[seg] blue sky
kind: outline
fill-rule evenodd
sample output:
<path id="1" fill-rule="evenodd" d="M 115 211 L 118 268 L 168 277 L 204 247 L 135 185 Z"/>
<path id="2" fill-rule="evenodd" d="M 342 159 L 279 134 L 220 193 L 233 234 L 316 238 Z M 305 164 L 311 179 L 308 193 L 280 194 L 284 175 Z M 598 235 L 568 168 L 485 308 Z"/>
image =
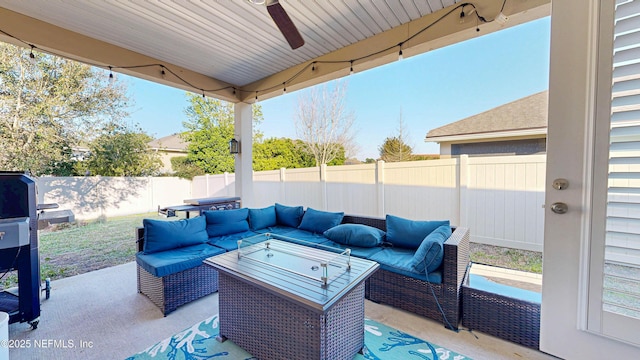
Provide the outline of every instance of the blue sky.
<path id="1" fill-rule="evenodd" d="M 354 129 L 360 150 L 357 159 L 378 158 L 378 149 L 386 137 L 396 135 L 401 116 L 415 153 L 428 154 L 440 152 L 437 144 L 424 142 L 425 135 L 430 130 L 541 91 L 548 89 L 550 21 L 548 17 L 440 49 L 348 76 L 346 106 L 355 116 Z M 185 108 L 187 104 L 184 91 L 133 78 L 128 76 L 129 92 L 136 105 L 131 110 L 131 122 L 139 124 L 150 135 L 157 138 L 181 131 Z M 294 117 L 297 101 L 305 90 L 258 102 L 263 108 L 264 120 L 260 127 L 266 137 L 284 137 L 295 138 Z"/>

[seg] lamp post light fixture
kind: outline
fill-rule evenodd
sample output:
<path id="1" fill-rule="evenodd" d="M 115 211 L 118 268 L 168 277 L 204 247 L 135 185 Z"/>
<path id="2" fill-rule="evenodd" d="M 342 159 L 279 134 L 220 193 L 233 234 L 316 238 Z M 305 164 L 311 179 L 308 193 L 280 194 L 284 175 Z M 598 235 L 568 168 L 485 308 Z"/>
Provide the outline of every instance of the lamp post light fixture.
<path id="1" fill-rule="evenodd" d="M 229 142 L 229 148 L 230 154 L 239 154 L 240 152 L 240 148 L 239 141 L 234 138 L 232 138 Z"/>

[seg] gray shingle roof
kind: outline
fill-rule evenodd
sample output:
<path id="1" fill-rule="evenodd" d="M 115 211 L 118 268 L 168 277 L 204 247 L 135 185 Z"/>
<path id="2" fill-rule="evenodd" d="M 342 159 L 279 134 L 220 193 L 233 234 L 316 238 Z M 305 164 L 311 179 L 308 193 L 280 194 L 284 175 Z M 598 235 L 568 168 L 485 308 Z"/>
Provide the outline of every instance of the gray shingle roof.
<path id="1" fill-rule="evenodd" d="M 427 142 L 430 138 L 439 137 L 461 135 L 487 133 L 542 128 L 547 128 L 547 123 L 548 91 L 543 91 L 500 106 L 470 117 L 457 121 L 429 131 L 426 137 Z"/>
<path id="2" fill-rule="evenodd" d="M 148 143 L 149 147 L 153 149 L 167 150 L 180 151 L 187 151 L 187 143 L 182 140 L 178 134 L 174 134 L 172 135 L 166 136 L 152 141 Z"/>

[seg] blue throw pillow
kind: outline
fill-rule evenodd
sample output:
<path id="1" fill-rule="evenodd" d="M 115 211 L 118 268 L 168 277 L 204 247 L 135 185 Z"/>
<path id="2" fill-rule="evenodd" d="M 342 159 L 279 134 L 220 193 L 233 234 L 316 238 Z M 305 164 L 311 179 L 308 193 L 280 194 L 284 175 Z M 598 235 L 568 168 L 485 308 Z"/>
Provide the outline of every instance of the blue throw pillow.
<path id="1" fill-rule="evenodd" d="M 269 227 L 276 226 L 276 216 L 275 207 L 273 205 L 265 208 L 255 209 L 250 209 L 248 214 L 249 218 L 249 223 L 251 230 L 256 230 L 263 229 Z"/>
<path id="2" fill-rule="evenodd" d="M 420 273 L 424 273 L 425 272 L 430 273 L 438 269 L 443 260 L 444 254 L 444 242 L 451 236 L 452 232 L 450 226 L 445 225 L 439 227 L 428 235 L 422 242 L 411 260 L 410 264 L 414 270 Z"/>
<path id="3" fill-rule="evenodd" d="M 374 227 L 360 224 L 341 224 L 326 230 L 323 235 L 330 240 L 344 245 L 351 246 L 366 247 L 368 248 L 377 246 L 382 243 L 385 236 L 385 232 Z"/>
<path id="4" fill-rule="evenodd" d="M 293 207 L 291 206 L 287 206 L 276 203 L 275 206 L 277 224 L 280 225 L 292 227 L 297 228 L 300 224 L 304 211 L 302 206 L 297 206 Z"/>
<path id="5" fill-rule="evenodd" d="M 149 254 L 173 249 L 198 244 L 206 243 L 208 240 L 206 229 L 206 221 L 204 217 L 200 216 L 190 219 L 186 219 L 174 221 L 143 219 L 144 233 L 144 240 L 143 253 Z"/>
<path id="6" fill-rule="evenodd" d="M 417 249 L 423 241 L 423 239 L 437 228 L 443 225 L 450 225 L 449 220 L 439 221 L 415 221 L 391 215 L 387 215 L 386 218 L 387 241 L 395 246 L 411 249 Z"/>
<path id="7" fill-rule="evenodd" d="M 315 233 L 322 234 L 329 229 L 340 224 L 344 216 L 344 212 L 329 212 L 316 210 L 308 207 L 302 218 L 302 220 L 298 228 L 304 230 Z"/>
<path id="8" fill-rule="evenodd" d="M 249 230 L 248 217 L 248 208 L 240 208 L 242 209 L 206 211 L 204 212 L 206 219 L 206 230 L 209 237 L 219 236 L 231 234 L 248 231 Z"/>

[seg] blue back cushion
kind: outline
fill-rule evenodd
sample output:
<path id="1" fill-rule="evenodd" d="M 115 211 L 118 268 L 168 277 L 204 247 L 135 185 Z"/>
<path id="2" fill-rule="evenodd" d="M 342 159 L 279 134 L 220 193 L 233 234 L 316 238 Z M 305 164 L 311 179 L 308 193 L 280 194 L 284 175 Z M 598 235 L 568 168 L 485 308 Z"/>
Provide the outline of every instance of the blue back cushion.
<path id="1" fill-rule="evenodd" d="M 242 208 L 240 209 L 228 210 L 206 211 L 204 212 L 206 219 L 206 230 L 209 237 L 219 236 L 248 231 L 249 230 L 248 217 L 248 208 Z"/>
<path id="2" fill-rule="evenodd" d="M 329 229 L 340 224 L 344 216 L 344 212 L 329 212 L 316 210 L 308 207 L 302 218 L 302 220 L 298 228 L 304 230 L 314 233 L 322 234 Z"/>
<path id="3" fill-rule="evenodd" d="M 287 206 L 276 203 L 275 206 L 277 224 L 280 225 L 292 227 L 297 228 L 301 221 L 304 211 L 302 206 L 297 206 L 293 207 L 291 206 Z"/>
<path id="4" fill-rule="evenodd" d="M 149 254 L 207 242 L 208 238 L 206 230 L 206 221 L 204 217 L 200 216 L 190 219 L 186 219 L 174 221 L 143 219 L 144 233 L 144 240 L 143 253 Z"/>
<path id="5" fill-rule="evenodd" d="M 341 224 L 324 231 L 324 236 L 330 240 L 345 245 L 363 247 L 374 247 L 382 243 L 385 236 L 385 232 L 374 227 L 360 224 Z"/>
<path id="6" fill-rule="evenodd" d="M 424 238 L 421 244 L 416 251 L 410 263 L 410 264 L 414 270 L 421 273 L 425 272 L 430 273 L 438 269 L 443 260 L 444 254 L 444 242 L 451 236 L 452 232 L 450 226 L 444 225 L 439 227 Z"/>
<path id="7" fill-rule="evenodd" d="M 395 246 L 411 249 L 417 249 L 423 241 L 423 239 L 437 228 L 444 225 L 448 226 L 450 225 L 449 220 L 439 221 L 415 221 L 387 214 L 386 219 L 387 241 L 391 243 Z"/>
<path id="8" fill-rule="evenodd" d="M 268 207 L 259 209 L 250 209 L 248 214 L 249 218 L 249 223 L 251 230 L 257 230 L 275 226 L 277 225 L 276 216 L 275 206 L 274 205 Z"/>

